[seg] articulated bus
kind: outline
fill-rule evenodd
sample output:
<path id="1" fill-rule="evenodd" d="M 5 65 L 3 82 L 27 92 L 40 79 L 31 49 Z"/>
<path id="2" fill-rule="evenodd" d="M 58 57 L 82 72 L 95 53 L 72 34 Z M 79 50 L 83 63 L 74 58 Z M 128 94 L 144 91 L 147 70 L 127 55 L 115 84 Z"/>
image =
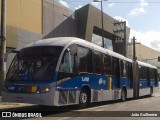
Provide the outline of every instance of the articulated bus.
<path id="1" fill-rule="evenodd" d="M 140 96 L 151 95 L 158 90 L 157 68 L 149 64 L 137 61 L 133 61 L 119 54 L 112 51 L 108 50 L 86 41 L 78 38 L 70 37 L 61 37 L 57 38 L 52 38 L 48 39 L 40 40 L 34 43 L 28 45 L 18 51 L 9 68 L 6 79 L 4 85 L 2 95 L 2 102 L 10 102 L 27 103 L 43 105 L 50 106 L 61 106 L 78 104 L 82 107 L 86 107 L 91 103 L 96 102 L 114 100 L 120 100 L 124 101 L 128 98 L 137 98 Z"/>

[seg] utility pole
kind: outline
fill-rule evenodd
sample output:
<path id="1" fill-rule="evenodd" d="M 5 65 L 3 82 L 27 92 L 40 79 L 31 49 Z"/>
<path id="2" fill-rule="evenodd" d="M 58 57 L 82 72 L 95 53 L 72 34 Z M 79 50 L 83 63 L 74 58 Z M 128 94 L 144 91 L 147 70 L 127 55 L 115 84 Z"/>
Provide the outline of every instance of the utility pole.
<path id="1" fill-rule="evenodd" d="M 136 61 L 136 53 L 135 46 L 135 42 L 136 40 L 134 36 L 132 40 L 133 40 L 133 61 Z"/>
<path id="2" fill-rule="evenodd" d="M 104 34 L 103 21 L 103 5 L 101 0 L 101 17 L 102 29 L 102 46 L 104 49 Z"/>
<path id="3" fill-rule="evenodd" d="M 92 0 L 95 2 L 101 2 L 101 18 L 102 30 L 102 47 L 104 48 L 105 47 L 104 44 L 104 32 L 103 19 L 103 1 L 108 1 L 106 0 Z"/>
<path id="4" fill-rule="evenodd" d="M 3 84 L 5 79 L 6 71 L 5 55 L 6 53 L 6 0 L 1 0 L 1 30 L 0 43 L 1 41 L 0 48 L 0 96 L 2 92 L 2 90 Z"/>

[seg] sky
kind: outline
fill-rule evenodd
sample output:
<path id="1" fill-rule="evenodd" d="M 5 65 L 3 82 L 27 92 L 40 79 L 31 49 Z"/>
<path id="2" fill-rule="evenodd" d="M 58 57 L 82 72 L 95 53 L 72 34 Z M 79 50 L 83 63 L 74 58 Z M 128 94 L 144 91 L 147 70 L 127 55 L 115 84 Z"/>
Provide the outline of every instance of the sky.
<path id="1" fill-rule="evenodd" d="M 135 36 L 137 42 L 139 42 L 158 51 L 160 51 L 160 6 L 160 0 L 103 0 L 103 12 L 104 12 L 112 17 L 116 19 L 122 20 L 127 22 L 127 26 L 130 27 L 130 40 Z M 73 11 L 80 8 L 85 5 L 87 4 L 91 4 L 100 9 L 100 2 L 93 2 L 93 0 L 54 0 L 58 2 L 59 2 L 65 6 L 72 9 Z"/>

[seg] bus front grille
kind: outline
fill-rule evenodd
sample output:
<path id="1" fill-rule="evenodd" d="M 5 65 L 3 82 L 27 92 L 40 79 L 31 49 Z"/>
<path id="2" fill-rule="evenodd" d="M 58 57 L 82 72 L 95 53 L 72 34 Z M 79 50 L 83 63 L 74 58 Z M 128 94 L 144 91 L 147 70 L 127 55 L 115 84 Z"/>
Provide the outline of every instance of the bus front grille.
<path id="1" fill-rule="evenodd" d="M 74 90 L 70 91 L 69 92 L 69 104 L 72 103 L 76 103 L 76 91 Z"/>
<path id="2" fill-rule="evenodd" d="M 59 91 L 59 102 L 57 103 L 62 104 L 67 104 L 67 99 L 68 91 L 61 90 L 63 91 Z"/>
<path id="3" fill-rule="evenodd" d="M 76 103 L 76 90 L 62 90 L 60 91 L 59 92 L 59 98 L 58 102 L 60 105 L 65 104 L 71 104 Z"/>
<path id="4" fill-rule="evenodd" d="M 93 99 L 92 97 L 93 102 L 97 102 L 98 100 L 98 91 L 93 91 Z"/>

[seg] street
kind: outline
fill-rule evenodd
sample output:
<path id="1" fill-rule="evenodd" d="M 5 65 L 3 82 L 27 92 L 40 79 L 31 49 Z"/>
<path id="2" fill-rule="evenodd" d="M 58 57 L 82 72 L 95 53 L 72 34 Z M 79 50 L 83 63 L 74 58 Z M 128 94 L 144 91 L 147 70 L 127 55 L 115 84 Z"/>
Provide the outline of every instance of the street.
<path id="1" fill-rule="evenodd" d="M 13 103 L 1 103 L 0 106 L 0 111 L 3 112 L 8 112 L 23 113 L 27 112 L 34 113 L 42 113 L 42 115 L 41 119 L 44 119 L 44 118 L 49 119 L 66 120 L 77 119 L 75 120 L 88 119 L 86 120 L 95 119 L 104 119 L 104 117 L 113 120 L 127 119 L 128 120 L 127 118 L 130 117 L 130 120 L 135 119 L 151 119 L 158 120 L 160 116 L 160 106 L 159 104 L 160 100 L 160 92 L 153 94 L 153 97 L 143 97 L 139 99 L 132 99 L 125 101 L 127 102 L 113 101 L 99 103 L 95 103 L 93 104 L 88 108 L 82 109 L 78 109 L 78 107 L 76 106 L 56 107 L 48 107 L 36 105 L 22 104 L 18 104 L 18 103 L 14 105 Z M 32 119 L 40 119 L 39 117 L 35 118 L 29 118 Z M 153 116 L 157 114 L 159 117 Z M 138 113 L 140 115 L 137 117 Z"/>

